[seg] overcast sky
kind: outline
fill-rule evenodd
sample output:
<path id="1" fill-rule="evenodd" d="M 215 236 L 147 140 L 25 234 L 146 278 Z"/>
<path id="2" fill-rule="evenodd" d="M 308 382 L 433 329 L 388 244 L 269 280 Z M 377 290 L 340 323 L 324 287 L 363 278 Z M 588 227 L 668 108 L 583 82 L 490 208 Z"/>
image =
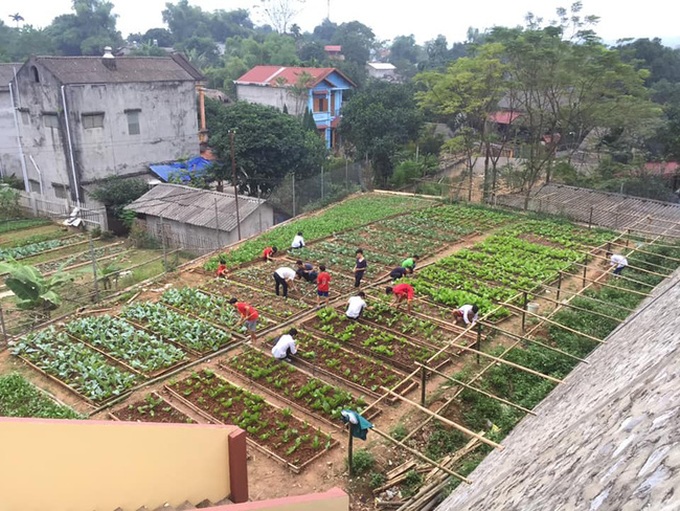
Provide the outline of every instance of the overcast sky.
<path id="1" fill-rule="evenodd" d="M 496 25 L 514 26 L 523 24 L 524 15 L 529 11 L 548 20 L 555 18 L 555 9 L 560 6 L 568 7 L 573 0 L 330 0 L 330 19 L 336 23 L 357 20 L 371 27 L 379 39 L 388 40 L 398 35 L 415 35 L 417 42 L 423 43 L 443 33 L 450 43 L 464 40 L 468 26 L 483 29 Z M 602 18 L 595 31 L 609 44 L 620 38 L 661 37 L 667 45 L 677 46 L 680 42 L 680 0 L 584 0 L 582 14 L 593 14 Z M 113 0 L 115 14 L 119 16 L 117 25 L 124 37 L 131 32 L 145 32 L 148 28 L 163 27 L 161 13 L 167 0 Z M 3 21 L 11 25 L 8 16 L 18 11 L 28 23 L 43 28 L 57 15 L 71 12 L 71 0 L 24 0 L 14 3 L 3 0 Z M 311 30 L 328 15 L 328 0 L 307 0 L 295 21 L 305 30 Z M 199 5 L 203 10 L 250 8 L 255 4 L 257 0 L 190 0 L 190 5 Z M 251 17 L 257 22 L 261 22 L 256 11 L 251 9 Z"/>

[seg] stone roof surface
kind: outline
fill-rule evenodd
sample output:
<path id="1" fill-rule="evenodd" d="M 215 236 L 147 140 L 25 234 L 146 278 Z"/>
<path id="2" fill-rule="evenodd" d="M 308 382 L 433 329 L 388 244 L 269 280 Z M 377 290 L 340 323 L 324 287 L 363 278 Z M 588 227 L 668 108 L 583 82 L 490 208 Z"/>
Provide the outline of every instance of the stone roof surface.
<path id="1" fill-rule="evenodd" d="M 14 74 L 14 70 L 18 71 L 23 64 L 19 63 L 0 63 L 0 90 L 8 89 L 8 83 L 13 80 Z"/>
<path id="2" fill-rule="evenodd" d="M 118 83 L 149 82 L 188 81 L 200 81 L 203 77 L 199 71 L 195 68 L 180 54 L 164 57 L 134 57 L 130 56 L 116 57 L 109 61 L 115 63 L 115 68 L 107 67 L 101 57 L 78 56 L 74 57 L 62 57 L 40 56 L 31 59 L 47 68 L 62 84 Z"/>
<path id="3" fill-rule="evenodd" d="M 493 510 L 543 511 L 548 510 L 630 511 L 646 509 L 658 511 L 680 510 L 680 409 L 680 269 L 655 290 L 652 297 L 645 300 L 633 315 L 607 338 L 607 343 L 595 350 L 588 358 L 589 365 L 581 364 L 535 410 L 537 416 L 526 416 L 502 443 L 506 450 L 493 452 L 468 476 L 473 484 L 461 484 L 436 511 Z"/>
<path id="4" fill-rule="evenodd" d="M 136 212 L 192 225 L 215 229 L 215 209 L 217 201 L 217 215 L 219 219 L 219 230 L 226 232 L 230 232 L 237 227 L 234 195 L 225 193 L 193 188 L 187 186 L 171 184 L 158 184 L 141 197 L 130 204 L 125 208 Z M 242 195 L 239 195 L 239 213 L 241 222 L 255 211 L 265 200 Z"/>

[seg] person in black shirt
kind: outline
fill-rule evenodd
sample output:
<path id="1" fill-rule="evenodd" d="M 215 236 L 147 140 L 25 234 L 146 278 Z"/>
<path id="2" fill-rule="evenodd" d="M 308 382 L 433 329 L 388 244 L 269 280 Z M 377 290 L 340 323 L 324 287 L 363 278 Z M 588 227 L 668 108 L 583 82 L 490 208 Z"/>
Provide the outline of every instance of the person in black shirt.
<path id="1" fill-rule="evenodd" d="M 395 281 L 399 279 L 404 277 L 408 272 L 408 270 L 403 267 L 400 266 L 395 268 L 389 273 L 389 275 L 392 281 Z"/>
<path id="2" fill-rule="evenodd" d="M 353 270 L 355 277 L 355 287 L 359 287 L 362 279 L 367 268 L 367 262 L 363 255 L 363 249 L 356 249 L 356 261 L 355 266 Z"/>

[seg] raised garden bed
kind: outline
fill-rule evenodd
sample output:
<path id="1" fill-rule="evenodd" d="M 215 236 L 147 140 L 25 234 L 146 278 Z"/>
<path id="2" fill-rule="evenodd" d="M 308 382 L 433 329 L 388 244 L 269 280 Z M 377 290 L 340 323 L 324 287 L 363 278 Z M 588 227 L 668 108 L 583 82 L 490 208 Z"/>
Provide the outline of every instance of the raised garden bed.
<path id="1" fill-rule="evenodd" d="M 269 318 L 280 321 L 285 321 L 298 314 L 305 312 L 310 309 L 310 305 L 300 300 L 296 300 L 291 297 L 284 301 L 279 298 L 270 290 L 257 290 L 249 286 L 245 285 L 229 280 L 221 278 L 211 280 L 203 285 L 200 289 L 211 294 L 228 298 L 235 297 L 241 301 L 245 301 L 253 305 L 259 313 L 265 314 Z"/>
<path id="2" fill-rule="evenodd" d="M 195 354 L 201 355 L 218 350 L 236 341 L 230 332 L 220 329 L 205 321 L 193 318 L 169 308 L 160 303 L 146 302 L 136 302 L 124 308 L 121 312 L 121 316 L 127 320 L 135 322 L 162 338 L 180 345 Z"/>
<path id="3" fill-rule="evenodd" d="M 135 327 L 123 319 L 107 315 L 79 318 L 69 322 L 65 326 L 65 330 L 73 336 L 98 349 L 147 376 L 156 376 L 187 360 L 186 353 L 179 348 Z"/>
<path id="4" fill-rule="evenodd" d="M 382 258 L 377 261 L 387 267 L 396 267 L 406 258 L 412 255 L 417 254 L 423 257 L 433 254 L 443 249 L 447 243 L 440 239 L 430 239 L 412 235 L 405 232 L 399 232 L 381 228 L 375 225 L 366 228 L 347 232 L 337 236 L 338 239 L 353 246 L 363 247 L 366 254 L 380 254 Z"/>
<path id="5" fill-rule="evenodd" d="M 249 443 L 265 453 L 290 467 L 293 471 L 298 472 L 329 450 L 338 444 L 330 435 L 295 417 L 290 409 L 281 409 L 270 404 L 261 397 L 234 385 L 211 371 L 206 369 L 180 381 L 168 384 L 166 387 L 174 397 L 214 422 L 222 424 L 234 424 L 247 431 Z"/>
<path id="6" fill-rule="evenodd" d="M 325 308 L 318 311 L 315 317 L 303 323 L 303 327 L 312 329 L 322 335 L 354 350 L 358 350 L 371 357 L 381 360 L 402 370 L 410 372 L 417 368 L 416 362 L 425 363 L 437 353 L 435 348 L 421 345 L 406 338 L 366 324 L 359 321 L 350 320 L 336 310 L 329 308 Z M 446 364 L 449 360 L 449 356 L 444 353 L 438 356 L 432 363 L 436 366 Z"/>
<path id="7" fill-rule="evenodd" d="M 193 419 L 176 409 L 169 403 L 155 393 L 150 393 L 144 399 L 120 408 L 110 413 L 111 417 L 115 420 L 137 422 L 168 423 L 197 423 Z"/>
<path id="8" fill-rule="evenodd" d="M 12 348 L 12 353 L 20 357 L 43 374 L 73 391 L 91 402 L 101 404 L 128 391 L 140 381 L 141 377 L 117 366 L 103 355 L 81 342 L 73 341 L 66 332 L 58 331 L 52 326 L 46 329 L 26 335 Z"/>
<path id="9" fill-rule="evenodd" d="M 220 367 L 232 372 L 256 384 L 265 391 L 272 394 L 304 412 L 315 416 L 334 426 L 340 426 L 340 410 L 347 408 L 358 410 L 367 405 L 363 398 L 356 398 L 348 392 L 304 373 L 298 370 L 290 364 L 273 358 L 270 354 L 265 354 L 260 351 L 252 349 L 247 349 L 242 353 L 224 362 L 220 362 Z"/>

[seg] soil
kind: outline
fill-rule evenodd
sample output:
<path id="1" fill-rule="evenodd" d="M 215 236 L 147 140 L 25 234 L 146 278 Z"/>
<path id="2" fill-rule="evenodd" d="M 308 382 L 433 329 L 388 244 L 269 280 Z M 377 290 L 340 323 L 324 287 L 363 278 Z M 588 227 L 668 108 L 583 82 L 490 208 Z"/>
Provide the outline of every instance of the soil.
<path id="1" fill-rule="evenodd" d="M 227 424 L 238 424 L 248 429 L 250 439 L 293 465 L 298 467 L 326 450 L 327 436 L 319 433 L 309 424 L 298 419 L 290 413 L 286 413 L 262 401 L 258 413 L 253 410 L 260 404 L 248 399 L 244 392 L 216 375 L 203 372 L 170 385 L 169 388 L 212 418 L 216 423 Z M 244 423 L 245 417 L 258 414 L 247 427 Z M 312 438 L 318 434 L 318 445 L 313 445 Z M 332 448 L 335 443 L 331 441 L 327 448 Z M 300 444 L 293 450 L 296 440 Z M 304 440 L 298 441 L 298 437 Z"/>
<path id="2" fill-rule="evenodd" d="M 169 403 L 161 398 L 155 399 L 155 396 L 150 395 L 149 400 L 141 400 L 120 408 L 112 412 L 112 415 L 119 420 L 123 421 L 142 422 L 169 423 L 194 423 L 197 422 L 175 408 Z"/>

